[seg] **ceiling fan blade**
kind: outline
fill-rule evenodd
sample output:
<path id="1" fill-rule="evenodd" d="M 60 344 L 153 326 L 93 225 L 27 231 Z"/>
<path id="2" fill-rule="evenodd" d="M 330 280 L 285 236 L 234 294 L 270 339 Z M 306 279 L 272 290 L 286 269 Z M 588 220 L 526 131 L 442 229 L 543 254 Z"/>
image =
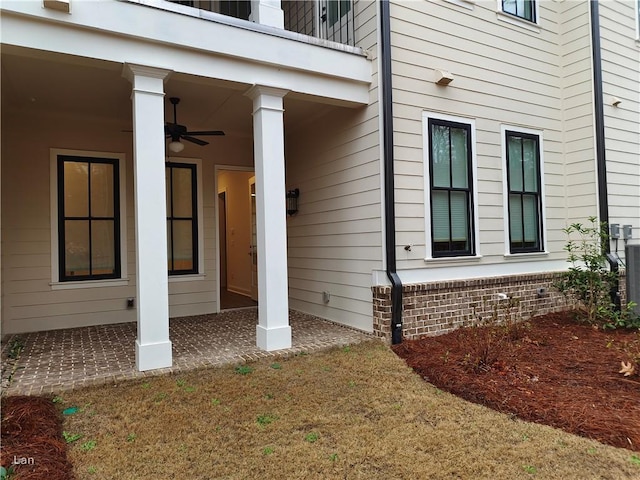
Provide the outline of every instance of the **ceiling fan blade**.
<path id="1" fill-rule="evenodd" d="M 181 136 L 181 138 L 185 140 L 196 144 L 202 146 L 207 145 L 210 143 L 200 139 L 186 135 Z"/>
<path id="2" fill-rule="evenodd" d="M 188 135 L 211 136 L 223 136 L 225 135 L 224 131 L 188 131 L 184 133 Z"/>

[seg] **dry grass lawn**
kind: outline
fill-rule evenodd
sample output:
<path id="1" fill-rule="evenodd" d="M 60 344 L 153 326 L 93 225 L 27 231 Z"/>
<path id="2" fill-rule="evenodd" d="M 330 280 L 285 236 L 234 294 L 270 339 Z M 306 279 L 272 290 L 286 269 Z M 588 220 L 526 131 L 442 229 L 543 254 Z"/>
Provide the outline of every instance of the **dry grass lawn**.
<path id="1" fill-rule="evenodd" d="M 71 444 L 70 454 L 78 479 L 282 479 L 506 479 L 640 479 L 640 458 L 631 451 L 610 447 L 544 426 L 528 423 L 448 395 L 422 380 L 384 345 L 376 341 L 280 360 L 269 359 L 250 364 L 194 371 L 180 375 L 157 377 L 63 393 L 61 407 L 80 406 L 80 412 L 65 418 L 64 431 L 83 436 Z"/>

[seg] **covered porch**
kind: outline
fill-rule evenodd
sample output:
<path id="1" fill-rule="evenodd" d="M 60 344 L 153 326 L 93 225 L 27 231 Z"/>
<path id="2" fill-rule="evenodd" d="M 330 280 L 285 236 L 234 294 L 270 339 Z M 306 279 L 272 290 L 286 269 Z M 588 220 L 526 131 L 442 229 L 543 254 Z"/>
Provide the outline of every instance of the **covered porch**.
<path id="1" fill-rule="evenodd" d="M 246 22 L 241 25 L 132 2 L 102 3 L 103 15 L 98 16 L 83 2 L 74 3 L 73 16 L 54 15 L 33 2 L 16 3 L 3 8 L 2 173 L 2 331 L 9 334 L 133 322 L 134 337 L 122 336 L 123 360 L 135 355 L 136 370 L 170 369 L 176 366 L 169 319 L 186 316 L 197 317 L 221 312 L 221 240 L 219 224 L 219 169 L 254 171 L 255 218 L 252 244 L 231 238 L 228 245 L 247 259 L 255 257 L 258 315 L 254 318 L 252 347 L 268 351 L 291 348 L 288 234 L 285 194 L 289 188 L 288 170 L 308 160 L 303 138 L 313 137 L 324 117 L 360 117 L 368 100 L 371 64 L 359 48 L 305 42 Z M 195 132 L 224 131 L 224 136 L 198 138 Z M 313 303 L 325 310 L 320 290 L 312 291 Z M 168 32 L 154 27 L 171 20 L 175 28 Z M 178 192 L 178 177 L 187 178 L 183 193 Z M 179 98 L 177 117 L 168 99 Z M 228 44 L 209 43 L 210 38 L 228 38 Z M 285 149 L 304 153 L 288 155 L 285 161 Z M 245 182 L 245 197 L 251 196 Z"/>
<path id="2" fill-rule="evenodd" d="M 288 356 L 338 346 L 353 344 L 372 338 L 368 334 L 295 311 L 290 311 L 289 320 L 293 331 L 291 348 L 273 352 L 267 352 L 258 348 L 255 342 L 256 308 L 246 308 L 221 313 L 171 319 L 170 326 L 173 354 L 173 366 L 144 373 L 136 369 L 133 345 L 136 338 L 136 323 L 123 323 L 9 335 L 2 342 L 2 390 L 4 395 L 39 395 L 92 385 L 168 373 L 178 373 L 197 368 L 247 362 L 259 358 Z M 11 349 L 18 354 L 16 359 L 10 358 Z"/>

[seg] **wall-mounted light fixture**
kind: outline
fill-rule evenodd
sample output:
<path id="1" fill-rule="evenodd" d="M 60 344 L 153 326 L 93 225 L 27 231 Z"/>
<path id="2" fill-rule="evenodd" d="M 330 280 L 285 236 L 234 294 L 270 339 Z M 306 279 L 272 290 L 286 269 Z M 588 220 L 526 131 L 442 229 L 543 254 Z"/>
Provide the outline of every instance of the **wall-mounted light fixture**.
<path id="1" fill-rule="evenodd" d="M 287 215 L 295 215 L 298 211 L 298 200 L 300 192 L 298 188 L 287 191 L 286 195 Z"/>
<path id="2" fill-rule="evenodd" d="M 436 84 L 445 86 L 452 82 L 454 78 L 452 74 L 448 71 L 440 69 L 434 69 L 434 75 L 435 79 L 434 80 Z"/>

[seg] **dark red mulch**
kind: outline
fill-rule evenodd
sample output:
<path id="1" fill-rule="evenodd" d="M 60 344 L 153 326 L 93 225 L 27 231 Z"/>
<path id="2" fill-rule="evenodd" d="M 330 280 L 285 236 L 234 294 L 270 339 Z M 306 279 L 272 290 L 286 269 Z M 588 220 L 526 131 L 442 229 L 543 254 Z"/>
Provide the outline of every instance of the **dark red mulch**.
<path id="1" fill-rule="evenodd" d="M 24 396 L 2 397 L 2 407 L 0 461 L 1 465 L 6 468 L 13 466 L 14 473 L 11 477 L 12 480 L 71 480 L 75 478 L 72 467 L 66 456 L 67 445 L 62 436 L 62 423 L 61 414 L 53 403 L 51 398 Z M 22 460 L 29 463 L 12 465 L 16 461 Z"/>
<path id="2" fill-rule="evenodd" d="M 394 351 L 427 381 L 442 389 L 468 400 L 505 413 L 511 413 L 524 420 L 548 425 L 610 445 L 640 451 L 640 376 L 636 375 L 626 378 L 619 374 L 620 362 L 626 358 L 615 346 L 637 338 L 637 333 L 628 330 L 602 331 L 574 322 L 570 313 L 556 313 L 534 318 L 519 340 L 506 340 L 492 349 L 498 354 L 491 368 L 481 366 L 474 371 L 472 357 L 465 357 L 470 351 L 470 345 L 481 343 L 484 333 L 479 329 L 460 329 L 444 335 L 405 342 L 393 347 Z M 606 347 L 613 339 L 613 347 Z"/>

